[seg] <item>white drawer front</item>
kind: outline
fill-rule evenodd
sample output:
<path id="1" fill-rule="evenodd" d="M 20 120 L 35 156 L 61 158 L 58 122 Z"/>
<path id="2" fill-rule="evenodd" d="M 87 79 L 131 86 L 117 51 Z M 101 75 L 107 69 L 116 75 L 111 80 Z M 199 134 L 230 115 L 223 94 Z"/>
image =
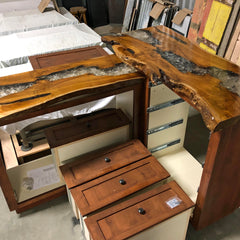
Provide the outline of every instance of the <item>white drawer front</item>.
<path id="1" fill-rule="evenodd" d="M 179 98 L 179 96 L 163 84 L 156 86 L 150 88 L 150 106 L 152 106 L 163 103 L 164 102 Z"/>
<path id="2" fill-rule="evenodd" d="M 189 106 L 186 102 L 184 102 L 173 106 L 164 108 L 156 111 L 152 112 L 149 113 L 149 120 L 148 129 L 154 128 L 170 122 L 176 121 L 180 119 L 187 119 L 188 114 Z"/>

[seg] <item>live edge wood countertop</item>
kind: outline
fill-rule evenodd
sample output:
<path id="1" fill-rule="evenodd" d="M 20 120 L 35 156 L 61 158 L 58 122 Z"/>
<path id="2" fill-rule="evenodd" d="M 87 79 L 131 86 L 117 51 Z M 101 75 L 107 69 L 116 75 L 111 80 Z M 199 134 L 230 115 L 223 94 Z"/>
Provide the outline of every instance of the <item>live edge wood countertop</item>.
<path id="1" fill-rule="evenodd" d="M 127 81 L 141 77 L 140 73 L 135 71 L 135 68 L 146 75 L 153 83 L 161 81 L 200 112 L 206 125 L 211 132 L 216 131 L 224 127 L 240 121 L 240 68 L 236 65 L 222 58 L 210 54 L 201 49 L 196 45 L 191 43 L 188 39 L 163 26 L 159 26 L 135 31 L 120 35 L 103 37 L 103 41 L 111 44 L 117 56 L 107 56 L 70 64 L 61 65 L 0 78 L 0 125 L 6 124 L 21 119 L 27 118 L 26 114 L 32 110 L 42 108 L 60 101 L 66 100 L 67 98 L 76 96 L 84 90 L 107 86 L 123 81 Z M 128 67 L 124 62 L 134 67 Z"/>
<path id="2" fill-rule="evenodd" d="M 206 125 L 211 132 L 219 130 L 227 125 L 235 123 L 240 120 L 240 68 L 236 65 L 217 56 L 208 53 L 197 46 L 184 37 L 170 29 L 163 26 L 159 26 L 130 32 L 125 34 L 114 36 L 107 36 L 103 37 L 103 41 L 112 45 L 113 49 L 118 57 L 124 62 L 130 64 L 143 73 L 153 82 L 161 81 L 200 112 Z"/>

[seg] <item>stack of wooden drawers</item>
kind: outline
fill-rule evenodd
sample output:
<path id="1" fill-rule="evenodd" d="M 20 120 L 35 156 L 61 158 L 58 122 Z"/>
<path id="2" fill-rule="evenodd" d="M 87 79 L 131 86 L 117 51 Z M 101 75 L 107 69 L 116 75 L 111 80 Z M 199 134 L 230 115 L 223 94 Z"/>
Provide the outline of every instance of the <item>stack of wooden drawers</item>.
<path id="1" fill-rule="evenodd" d="M 60 167 L 68 189 L 69 198 L 77 218 L 79 218 L 81 227 L 86 239 L 96 240 L 101 239 L 144 239 L 159 240 L 159 236 L 163 239 L 185 239 L 186 231 L 193 203 L 178 185 L 175 181 L 168 181 L 169 174 L 144 146 L 139 140 L 133 140 L 126 143 L 85 155 L 74 162 L 66 164 Z"/>

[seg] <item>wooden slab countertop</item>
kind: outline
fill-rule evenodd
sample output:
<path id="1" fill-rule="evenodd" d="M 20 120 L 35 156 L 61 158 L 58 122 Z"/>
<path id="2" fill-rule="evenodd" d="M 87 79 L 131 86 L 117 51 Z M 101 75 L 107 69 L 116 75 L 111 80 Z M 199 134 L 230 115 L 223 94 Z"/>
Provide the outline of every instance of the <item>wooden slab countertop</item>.
<path id="1" fill-rule="evenodd" d="M 106 56 L 78 62 L 55 66 L 36 70 L 24 73 L 3 77 L 0 78 L 0 126 L 11 123 L 31 117 L 31 113 L 34 111 L 39 111 L 52 105 L 62 101 L 66 101 L 70 98 L 79 97 L 79 94 L 83 94 L 83 90 L 87 90 L 100 87 L 106 86 L 117 83 L 142 78 L 143 76 L 137 72 L 134 68 L 130 67 L 124 63 L 117 57 L 113 55 Z"/>
<path id="2" fill-rule="evenodd" d="M 123 61 L 133 66 L 144 73 L 153 82 L 161 81 L 200 112 L 206 125 L 210 131 L 216 131 L 225 126 L 240 120 L 240 68 L 236 65 L 222 58 L 208 53 L 179 34 L 170 29 L 163 26 L 159 26 L 130 32 L 125 34 L 113 36 L 106 36 L 101 39 L 105 42 L 111 44 L 117 56 Z"/>

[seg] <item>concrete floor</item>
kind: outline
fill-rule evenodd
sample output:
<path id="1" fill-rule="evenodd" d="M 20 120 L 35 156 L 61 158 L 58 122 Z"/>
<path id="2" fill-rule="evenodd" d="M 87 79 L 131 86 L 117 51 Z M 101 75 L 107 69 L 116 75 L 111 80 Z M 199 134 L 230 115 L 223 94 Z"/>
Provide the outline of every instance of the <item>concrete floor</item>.
<path id="1" fill-rule="evenodd" d="M 83 240 L 78 222 L 75 220 L 74 215 L 68 202 L 67 197 L 62 197 L 18 215 L 14 212 L 9 212 L 8 208 L 1 190 L 0 192 L 0 240 L 67 240 Z M 235 211 L 235 212 L 214 224 L 200 231 L 195 231 L 190 224 L 189 226 L 186 239 L 189 240 L 240 240 L 240 209 Z M 206 151 L 206 144 L 201 145 L 197 144 L 200 140 L 203 141 L 208 139 L 208 131 L 203 125 L 202 121 L 199 115 L 189 119 L 186 135 L 186 140 L 185 144 L 189 151 L 202 161 L 203 158 L 201 152 Z M 190 131 L 195 131 L 194 134 L 189 134 Z"/>

